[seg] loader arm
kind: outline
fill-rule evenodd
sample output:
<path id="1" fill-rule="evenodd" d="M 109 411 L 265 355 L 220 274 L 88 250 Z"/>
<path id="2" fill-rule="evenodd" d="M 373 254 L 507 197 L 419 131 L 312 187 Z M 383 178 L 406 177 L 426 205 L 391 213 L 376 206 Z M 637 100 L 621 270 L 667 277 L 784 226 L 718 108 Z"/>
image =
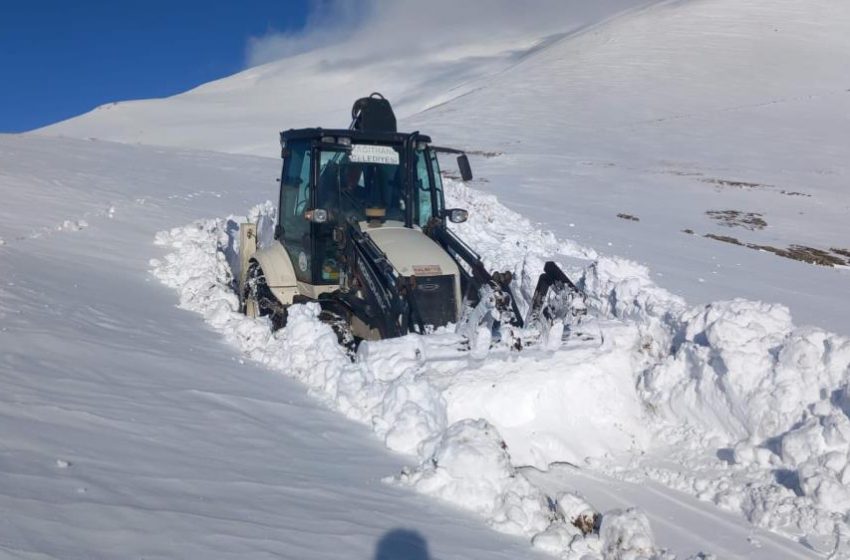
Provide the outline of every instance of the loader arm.
<path id="1" fill-rule="evenodd" d="M 341 250 L 341 256 L 344 266 L 350 276 L 347 280 L 347 289 L 340 294 L 340 299 L 348 308 L 351 313 L 371 328 L 379 330 L 382 338 L 389 338 L 401 336 L 415 330 L 424 334 L 425 330 L 411 293 L 410 281 L 397 273 L 385 255 L 370 237 L 362 232 L 356 223 L 346 222 L 341 228 L 343 239 Z"/>
<path id="2" fill-rule="evenodd" d="M 448 229 L 442 221 L 434 220 L 427 229 L 427 234 L 439 244 L 458 263 L 461 277 L 461 289 L 470 304 L 475 305 L 478 301 L 481 288 L 488 285 L 496 294 L 498 304 L 502 306 L 501 311 L 510 311 L 512 315 L 511 324 L 518 327 L 524 326 L 524 322 L 518 308 L 510 285 L 512 278 L 510 272 L 501 273 L 497 272 L 492 274 L 487 270 L 478 254 L 465 243 L 458 236 Z"/>
<path id="3" fill-rule="evenodd" d="M 539 278 L 525 318 L 521 316 L 511 287 L 512 277 L 511 272 L 489 272 L 478 255 L 460 238 L 446 227 L 445 222 L 434 219 L 426 230 L 428 235 L 444 248 L 459 264 L 463 293 L 472 306 L 478 304 L 478 295 L 483 287 L 489 286 L 492 290 L 500 317 L 504 317 L 506 311 L 510 311 L 510 324 L 516 327 L 523 328 L 529 324 L 544 321 L 549 324 L 558 319 L 563 319 L 568 310 L 563 305 L 556 309 L 552 308 L 546 300 L 551 293 L 562 294 L 573 294 L 583 299 L 582 292 L 553 261 L 547 261 Z"/>

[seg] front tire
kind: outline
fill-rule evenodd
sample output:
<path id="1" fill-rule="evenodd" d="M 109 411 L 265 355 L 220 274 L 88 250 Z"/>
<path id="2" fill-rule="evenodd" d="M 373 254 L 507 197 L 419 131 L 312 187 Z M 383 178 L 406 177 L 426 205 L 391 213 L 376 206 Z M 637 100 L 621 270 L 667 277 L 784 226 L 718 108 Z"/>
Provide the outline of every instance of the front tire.
<path id="1" fill-rule="evenodd" d="M 278 330 L 286 326 L 287 316 L 287 306 L 281 303 L 274 295 L 268 286 L 262 269 L 258 262 L 252 262 L 248 269 L 241 299 L 241 311 L 250 316 L 261 317 L 268 316 L 271 322 L 273 330 Z"/>

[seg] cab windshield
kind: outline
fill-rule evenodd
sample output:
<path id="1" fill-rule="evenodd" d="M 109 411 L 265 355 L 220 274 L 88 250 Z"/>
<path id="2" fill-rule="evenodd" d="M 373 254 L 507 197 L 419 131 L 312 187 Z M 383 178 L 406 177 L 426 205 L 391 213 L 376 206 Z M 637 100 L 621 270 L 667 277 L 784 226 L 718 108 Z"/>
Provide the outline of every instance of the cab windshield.
<path id="1" fill-rule="evenodd" d="M 383 209 L 385 220 L 405 222 L 408 201 L 404 189 L 405 179 L 401 146 L 360 144 L 354 144 L 350 150 L 321 150 L 319 156 L 319 174 L 317 180 L 317 207 L 333 211 L 339 221 L 345 220 L 368 221 L 367 209 Z M 435 168 L 430 176 L 428 167 L 432 160 L 436 166 L 436 158 L 429 158 L 425 150 L 416 150 L 412 218 L 412 223 L 423 227 L 435 213 L 439 212 L 440 196 L 433 196 L 439 188 L 439 170 Z M 431 175 L 437 177 L 437 189 L 432 189 Z"/>

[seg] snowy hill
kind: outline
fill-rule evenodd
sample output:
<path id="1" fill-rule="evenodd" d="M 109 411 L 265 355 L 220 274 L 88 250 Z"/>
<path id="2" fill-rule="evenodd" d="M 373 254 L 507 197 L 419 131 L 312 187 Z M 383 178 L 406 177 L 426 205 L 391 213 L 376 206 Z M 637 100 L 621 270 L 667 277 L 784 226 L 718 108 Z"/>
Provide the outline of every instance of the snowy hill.
<path id="1" fill-rule="evenodd" d="M 609 0 L 590 7 L 577 0 L 568 1 L 554 14 L 546 28 L 511 32 L 503 28 L 499 36 L 479 32 L 455 31 L 452 40 L 439 41 L 440 29 L 426 28 L 421 33 L 438 35 L 420 45 L 394 21 L 378 20 L 342 43 L 318 48 L 306 53 L 253 68 L 167 99 L 129 101 L 104 105 L 84 115 L 42 129 L 44 133 L 81 137 L 93 137 L 129 143 L 178 146 L 276 157 L 278 129 L 312 126 L 348 126 L 352 100 L 378 90 L 393 101 L 395 111 L 402 118 L 471 92 L 483 78 L 503 72 L 570 33 L 621 11 L 645 3 L 640 0 Z M 428 25 L 428 16 L 414 13 L 412 25 Z M 387 3 L 390 12 L 394 3 Z"/>
<path id="2" fill-rule="evenodd" d="M 277 129 L 305 126 L 345 126 L 352 99 L 374 90 L 383 91 L 395 104 L 403 128 L 427 130 L 439 141 L 498 156 L 474 162 L 485 188 L 554 231 L 610 253 L 629 257 L 650 265 L 661 284 L 695 302 L 740 296 L 785 303 L 799 320 L 850 333 L 850 314 L 834 304 L 834 296 L 847 288 L 847 272 L 806 264 L 774 254 L 800 246 L 825 252 L 836 264 L 847 264 L 849 207 L 846 195 L 846 148 L 850 143 L 850 56 L 850 7 L 838 0 L 812 4 L 803 0 L 741 2 L 711 1 L 661 3 L 558 34 L 524 37 L 506 45 L 492 40 L 397 58 L 374 56 L 353 60 L 349 54 L 370 44 L 358 39 L 252 69 L 169 99 L 114 104 L 40 131 L 44 133 L 275 156 Z M 820 258 L 805 248 L 796 258 Z"/>
<path id="3" fill-rule="evenodd" d="M 532 557 L 526 543 L 565 558 L 686 558 L 701 552 L 727 558 L 847 558 L 850 492 L 850 327 L 846 150 L 850 143 L 850 6 L 845 2 L 694 0 L 652 4 L 615 0 L 577 14 L 554 14 L 547 27 L 497 38 L 485 33 L 392 54 L 368 26 L 346 41 L 255 68 L 168 99 L 116 103 L 28 135 L 0 137 L 0 321 L 0 472 L 0 508 L 15 512 L 0 530 L 0 551 L 12 557 L 158 556 L 163 557 L 368 557 L 381 537 L 399 528 L 417 530 L 438 557 Z M 246 214 L 267 226 L 273 218 L 278 129 L 310 125 L 345 126 L 352 100 L 377 89 L 393 101 L 403 127 L 470 150 L 477 179 L 467 186 L 447 179 L 449 201 L 472 212 L 458 230 L 492 267 L 531 279 L 545 258 L 556 258 L 586 289 L 590 313 L 580 336 L 558 350 L 480 360 L 445 356 L 438 337 L 412 337 L 364 347 L 353 365 L 332 343 L 333 335 L 309 306 L 297 308 L 287 329 L 271 337 L 266 324 L 237 314 L 230 284 L 236 223 Z M 584 535 L 576 519 L 601 512 L 601 526 Z M 405 487 L 440 498 L 477 516 L 410 494 Z M 375 432 L 322 409 L 328 405 Z M 526 540 L 490 533 L 488 525 Z"/>
<path id="4" fill-rule="evenodd" d="M 407 119 L 408 128 L 435 130 L 454 143 L 504 155 L 479 162 L 479 175 L 491 180 L 486 187 L 514 208 L 541 221 L 556 232 L 608 252 L 649 263 L 661 284 L 695 302 L 738 296 L 786 303 L 799 320 L 850 332 L 846 308 L 834 304 L 837 295 L 847 292 L 848 272 L 815 267 L 729 243 L 684 235 L 683 230 L 722 236 L 732 242 L 782 250 L 797 245 L 821 249 L 845 262 L 832 248 L 847 251 L 850 202 L 846 189 L 850 140 L 850 6 L 845 2 L 715 0 L 664 4 L 560 41 L 460 99 Z M 619 218 L 618 213 L 639 218 L 640 223 Z"/>

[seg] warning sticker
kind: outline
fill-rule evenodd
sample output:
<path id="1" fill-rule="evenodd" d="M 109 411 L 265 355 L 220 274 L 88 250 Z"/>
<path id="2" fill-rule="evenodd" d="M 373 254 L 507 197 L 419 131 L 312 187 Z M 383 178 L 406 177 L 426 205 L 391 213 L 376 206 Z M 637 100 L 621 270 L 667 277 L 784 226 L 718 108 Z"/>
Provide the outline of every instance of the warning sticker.
<path id="1" fill-rule="evenodd" d="M 414 275 L 419 276 L 434 276 L 441 275 L 442 273 L 441 267 L 438 265 L 413 265 L 412 267 Z"/>
<path id="2" fill-rule="evenodd" d="M 349 161 L 356 163 L 370 163 L 377 164 L 398 165 L 400 160 L 398 152 L 393 148 L 389 146 L 354 144 L 349 155 Z"/>

